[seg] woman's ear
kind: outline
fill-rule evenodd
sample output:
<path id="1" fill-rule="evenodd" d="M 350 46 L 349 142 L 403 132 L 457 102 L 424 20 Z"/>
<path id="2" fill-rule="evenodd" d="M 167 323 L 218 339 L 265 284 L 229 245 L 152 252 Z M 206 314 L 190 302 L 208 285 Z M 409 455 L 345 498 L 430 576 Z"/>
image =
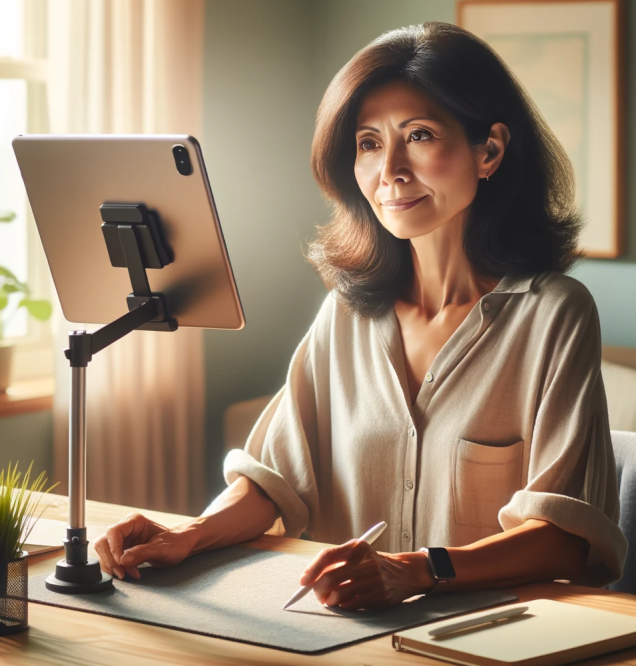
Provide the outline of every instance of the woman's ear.
<path id="1" fill-rule="evenodd" d="M 488 138 L 484 144 L 478 148 L 478 172 L 480 178 L 488 178 L 494 174 L 502 161 L 505 151 L 510 139 L 510 134 L 509 129 L 504 123 L 496 122 L 491 127 Z"/>

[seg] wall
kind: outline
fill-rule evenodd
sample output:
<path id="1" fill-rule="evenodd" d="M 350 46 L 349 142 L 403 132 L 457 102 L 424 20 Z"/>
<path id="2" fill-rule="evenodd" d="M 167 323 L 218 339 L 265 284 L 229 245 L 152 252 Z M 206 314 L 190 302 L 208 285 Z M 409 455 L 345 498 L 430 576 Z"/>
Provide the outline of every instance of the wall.
<path id="1" fill-rule="evenodd" d="M 337 71 L 360 49 L 377 37 L 388 30 L 429 21 L 455 22 L 455 2 L 447 0 L 317 0 L 316 35 L 316 83 L 321 94 Z"/>
<path id="2" fill-rule="evenodd" d="M 0 469 L 5 469 L 9 462 L 15 463 L 19 462 L 18 470 L 26 471 L 30 462 L 34 460 L 33 472 L 36 476 L 43 470 L 47 472 L 49 480 L 51 480 L 53 435 L 52 434 L 52 411 L 45 411 L 0 418 Z"/>
<path id="3" fill-rule="evenodd" d="M 310 172 L 309 159 L 315 109 L 314 82 L 314 3 L 302 0 L 231 0 L 208 0 L 206 22 L 204 124 L 203 148 L 210 179 L 247 320 L 246 328 L 239 332 L 206 331 L 208 467 L 212 490 L 219 485 L 221 458 L 221 420 L 223 411 L 229 403 L 276 392 L 284 382 L 288 362 L 323 300 L 326 293 L 314 271 L 304 260 L 301 249 L 304 239 L 312 235 L 316 224 L 325 220 L 327 212 Z"/>

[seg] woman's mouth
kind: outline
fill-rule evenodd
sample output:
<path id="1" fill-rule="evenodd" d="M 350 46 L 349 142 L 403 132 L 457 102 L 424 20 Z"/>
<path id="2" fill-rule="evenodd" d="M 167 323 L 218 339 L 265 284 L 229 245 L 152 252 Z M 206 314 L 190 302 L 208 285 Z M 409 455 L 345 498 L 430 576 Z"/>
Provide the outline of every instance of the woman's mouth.
<path id="1" fill-rule="evenodd" d="M 398 212 L 408 210 L 416 205 L 429 195 L 426 195 L 418 198 L 404 198 L 393 200 L 388 200 L 380 204 L 387 210 L 394 212 Z"/>

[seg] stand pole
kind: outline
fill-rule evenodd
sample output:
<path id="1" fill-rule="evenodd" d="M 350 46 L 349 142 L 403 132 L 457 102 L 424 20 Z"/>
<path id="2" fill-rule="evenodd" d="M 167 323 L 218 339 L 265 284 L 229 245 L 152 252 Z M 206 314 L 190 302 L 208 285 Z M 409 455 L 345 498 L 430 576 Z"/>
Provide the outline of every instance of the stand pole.
<path id="1" fill-rule="evenodd" d="M 67 529 L 67 538 L 63 541 L 66 557 L 57 563 L 55 572 L 46 579 L 45 586 L 49 589 L 64 594 L 84 594 L 109 590 L 112 586 L 112 576 L 101 571 L 99 562 L 96 558 L 88 556 L 88 544 L 85 520 L 86 486 L 86 375 L 87 365 L 92 355 L 92 335 L 84 331 L 72 331 L 69 335 L 69 354 L 71 378 L 69 414 L 69 519 Z"/>
<path id="2" fill-rule="evenodd" d="M 69 527 L 74 529 L 85 528 L 86 474 L 86 367 L 70 367 L 71 376 L 69 426 Z"/>

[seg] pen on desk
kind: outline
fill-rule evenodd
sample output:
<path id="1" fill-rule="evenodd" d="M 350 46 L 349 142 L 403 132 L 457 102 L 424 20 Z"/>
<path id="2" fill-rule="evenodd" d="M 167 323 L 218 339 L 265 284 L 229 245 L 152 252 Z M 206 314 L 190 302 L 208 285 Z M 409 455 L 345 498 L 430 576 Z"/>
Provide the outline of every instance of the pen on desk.
<path id="1" fill-rule="evenodd" d="M 429 636 L 437 638 L 465 629 L 475 627 L 484 624 L 490 624 L 502 619 L 507 619 L 519 616 L 528 610 L 529 606 L 523 606 L 509 609 L 456 622 L 440 627 L 433 629 L 428 632 Z"/>
<path id="2" fill-rule="evenodd" d="M 365 541 L 369 544 L 373 543 L 383 532 L 387 526 L 386 522 L 382 521 L 371 528 L 361 536 L 359 540 Z M 311 585 L 307 585 L 302 587 L 284 604 L 283 609 L 284 610 L 291 606 L 305 596 L 309 592 L 313 589 Z"/>

